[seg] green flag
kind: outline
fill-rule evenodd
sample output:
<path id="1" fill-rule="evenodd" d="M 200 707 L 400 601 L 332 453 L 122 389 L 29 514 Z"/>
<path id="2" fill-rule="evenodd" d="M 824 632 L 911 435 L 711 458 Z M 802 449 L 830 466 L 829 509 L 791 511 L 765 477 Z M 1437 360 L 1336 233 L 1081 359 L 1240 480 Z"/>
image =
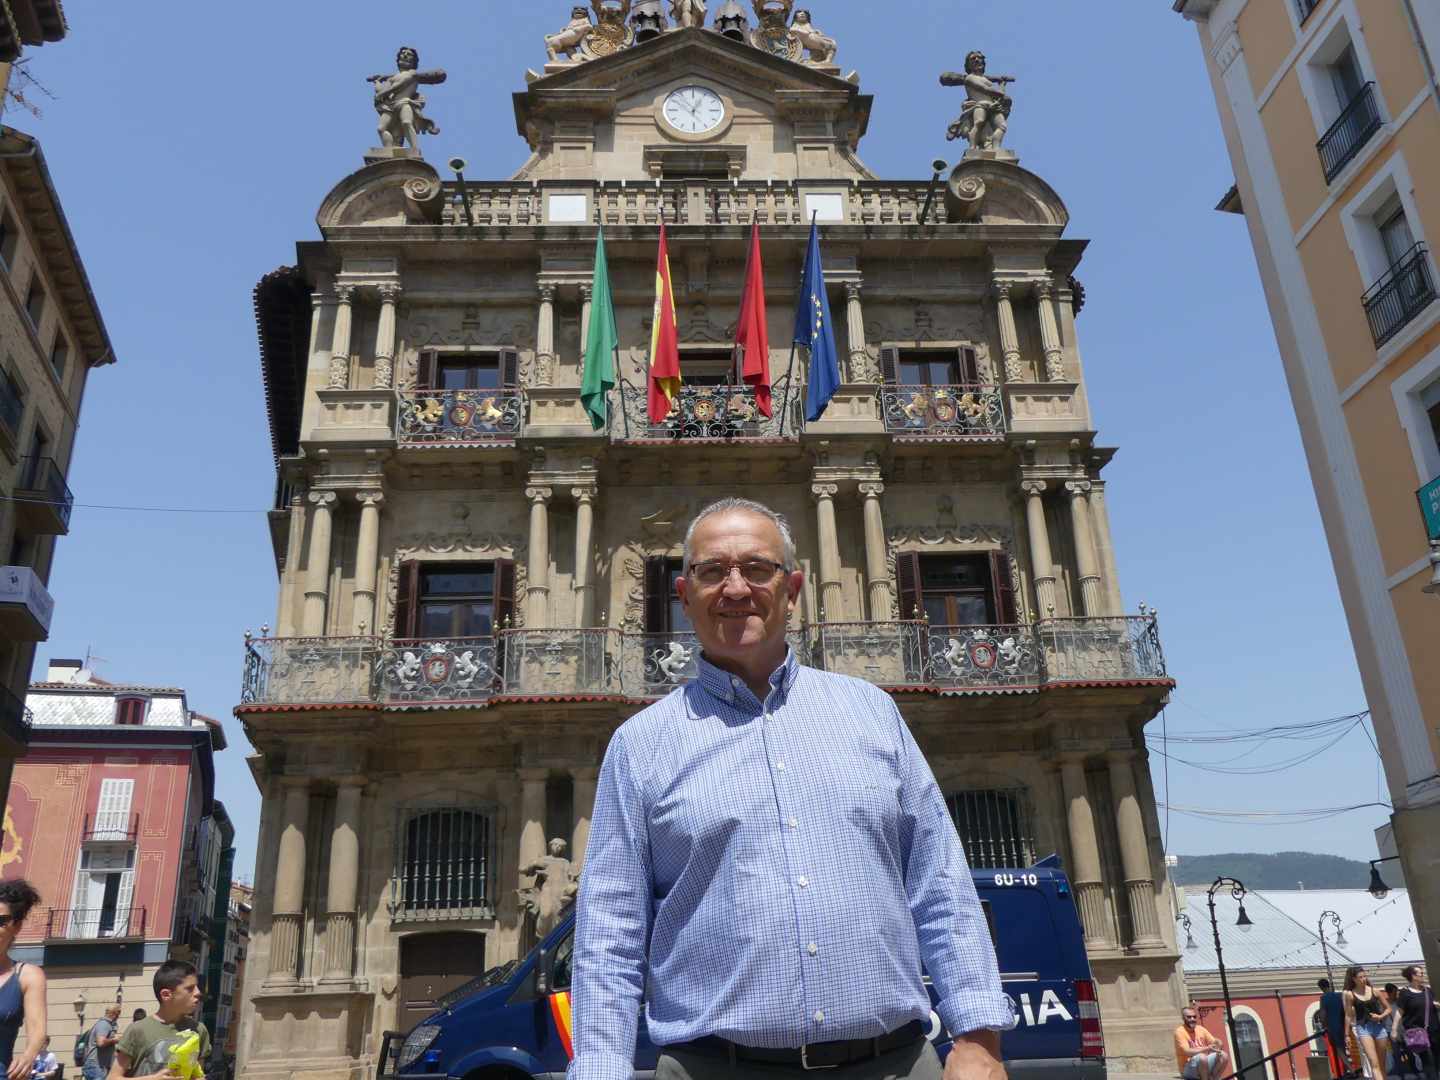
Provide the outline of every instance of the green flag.
<path id="1" fill-rule="evenodd" d="M 591 308 L 581 392 L 581 400 L 595 431 L 607 426 L 609 413 L 609 392 L 615 385 L 614 356 L 619 344 L 602 229 L 597 236 Z"/>

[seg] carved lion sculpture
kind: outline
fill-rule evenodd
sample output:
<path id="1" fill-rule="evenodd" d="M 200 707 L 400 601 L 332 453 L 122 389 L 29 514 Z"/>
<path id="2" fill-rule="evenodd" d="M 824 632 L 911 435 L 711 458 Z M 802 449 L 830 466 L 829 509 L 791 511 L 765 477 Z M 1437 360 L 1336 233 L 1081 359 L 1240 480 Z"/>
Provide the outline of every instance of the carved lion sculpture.
<path id="1" fill-rule="evenodd" d="M 572 18 L 567 27 L 557 33 L 545 36 L 545 44 L 549 61 L 558 62 L 560 52 L 565 53 L 567 59 L 573 59 L 573 55 L 583 43 L 593 28 L 587 9 L 582 6 L 575 6 L 572 10 Z"/>
<path id="2" fill-rule="evenodd" d="M 809 53 L 808 59 L 810 63 L 827 65 L 833 63 L 838 49 L 838 42 L 815 27 L 808 9 L 796 9 L 791 29 L 797 40 Z"/>

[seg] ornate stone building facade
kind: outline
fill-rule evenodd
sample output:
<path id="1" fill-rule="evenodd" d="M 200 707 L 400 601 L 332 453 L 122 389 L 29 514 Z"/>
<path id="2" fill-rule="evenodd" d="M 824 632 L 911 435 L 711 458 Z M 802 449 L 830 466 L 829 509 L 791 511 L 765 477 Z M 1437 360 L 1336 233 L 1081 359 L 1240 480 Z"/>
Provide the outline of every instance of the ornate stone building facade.
<path id="1" fill-rule="evenodd" d="M 872 100 L 833 63 L 836 44 L 780 3 L 762 4 L 758 26 L 732 1 L 705 23 L 705 4 L 675 4 L 684 25 L 668 26 L 658 3 L 571 33 L 514 99 L 529 158 L 509 181 L 445 180 L 414 153 L 386 146 L 323 199 L 318 238 L 256 288 L 256 305 L 279 481 L 272 531 L 280 581 L 277 626 L 247 639 L 243 718 L 264 803 L 240 1068 L 245 1077 L 358 1077 L 372 1070 L 382 1031 L 413 1025 L 439 994 L 520 952 L 529 934 L 517 889 L 556 837 L 582 862 L 600 760 L 616 726 L 694 672 L 695 643 L 672 596 L 686 521 L 707 501 L 738 492 L 770 503 L 792 519 L 808 583 L 791 634 L 803 661 L 890 688 L 934 766 L 975 866 L 1018 866 L 1059 851 L 1073 880 L 1100 989 L 1111 1059 L 1134 1069 L 1162 1063 L 1182 990 L 1142 730 L 1171 690 L 1153 614 L 1124 615 L 1102 477 L 1114 451 L 1097 442 L 1076 333 L 1081 253 L 1061 197 L 1005 150 L 970 151 L 943 187 L 878 179 L 857 156 Z M 803 366 L 787 367 L 794 292 L 812 214 L 821 223 L 845 381 L 821 422 L 802 423 Z M 760 223 L 768 275 L 776 414 L 767 419 L 732 375 L 731 345 L 752 219 Z M 579 400 L 597 224 L 605 228 L 621 344 L 609 429 L 593 432 Z M 660 215 L 669 225 L 685 387 L 664 425 L 647 420 L 644 393 Z"/>

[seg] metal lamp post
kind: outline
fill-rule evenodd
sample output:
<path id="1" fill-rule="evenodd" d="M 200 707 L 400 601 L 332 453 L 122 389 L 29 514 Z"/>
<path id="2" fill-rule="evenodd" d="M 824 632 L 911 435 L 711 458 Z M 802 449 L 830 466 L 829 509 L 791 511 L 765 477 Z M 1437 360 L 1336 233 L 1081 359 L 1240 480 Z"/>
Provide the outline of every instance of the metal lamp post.
<path id="1" fill-rule="evenodd" d="M 1388 861 L 1399 861 L 1399 855 L 1370 860 L 1370 883 L 1368 887 L 1369 893 L 1377 900 L 1384 900 L 1389 892 L 1389 888 L 1380 875 L 1377 864 Z"/>
<path id="2" fill-rule="evenodd" d="M 1188 914 L 1181 913 L 1176 916 L 1176 920 L 1185 931 L 1186 935 L 1186 942 L 1184 947 L 1187 952 L 1193 952 L 1198 950 L 1198 944 L 1195 939 L 1192 932 L 1192 921 Z"/>
<path id="3" fill-rule="evenodd" d="M 1328 977 L 1332 982 L 1333 990 L 1333 977 L 1325 933 L 1325 924 L 1328 920 L 1336 931 L 1335 945 L 1340 946 L 1347 945 L 1339 915 L 1332 910 L 1326 910 L 1320 914 L 1317 924 L 1318 933 L 1322 947 L 1322 953 Z"/>
<path id="4" fill-rule="evenodd" d="M 1215 947 L 1222 992 L 1225 1007 L 1227 1028 L 1230 1036 L 1232 1051 L 1236 1056 L 1238 1066 L 1238 1039 L 1219 932 L 1215 904 L 1215 894 L 1220 888 L 1228 886 L 1231 894 L 1239 905 L 1239 913 L 1236 924 L 1244 933 L 1254 926 L 1244 908 L 1243 899 L 1247 893 L 1246 887 L 1237 879 L 1219 876 L 1207 891 L 1207 903 Z M 1249 1066 L 1237 1070 L 1236 1075 L 1242 1075 Z"/>

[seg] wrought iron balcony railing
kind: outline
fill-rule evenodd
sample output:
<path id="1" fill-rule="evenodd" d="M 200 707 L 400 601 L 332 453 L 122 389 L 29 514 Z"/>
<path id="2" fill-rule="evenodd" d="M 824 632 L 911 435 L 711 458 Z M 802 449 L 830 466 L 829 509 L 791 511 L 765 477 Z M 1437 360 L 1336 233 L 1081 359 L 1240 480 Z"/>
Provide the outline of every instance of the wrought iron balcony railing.
<path id="1" fill-rule="evenodd" d="M 146 932 L 147 912 L 144 906 L 121 907 L 50 909 L 47 914 L 45 936 L 47 940 L 80 941 L 98 941 L 131 938 L 144 938 Z"/>
<path id="2" fill-rule="evenodd" d="M 1116 682 L 1165 679 L 1167 672 L 1155 617 L 1151 614 L 1138 616 L 1050 619 L 1036 625 L 1046 683 L 1087 682 Z"/>
<path id="3" fill-rule="evenodd" d="M 1377 349 L 1387 343 L 1436 298 L 1426 245 L 1417 242 L 1364 294 L 1363 303 Z"/>
<path id="4" fill-rule="evenodd" d="M 797 381 L 786 397 L 791 381 L 786 375 L 772 386 L 772 417 L 764 416 L 756 401 L 754 389 L 749 386 L 683 386 L 675 400 L 671 413 L 661 425 L 651 424 L 648 413 L 648 390 L 622 381 L 620 386 L 621 416 L 612 420 L 612 434 L 625 441 L 720 440 L 738 441 L 798 437 L 801 389 Z M 782 434 L 782 416 L 789 407 Z"/>
<path id="5" fill-rule="evenodd" d="M 417 704 L 431 702 L 484 701 L 499 691 L 500 679 L 496 639 L 492 637 L 445 640 L 403 640 L 387 642 L 377 650 L 374 668 L 375 700 L 398 704 Z"/>
<path id="6" fill-rule="evenodd" d="M 881 410 L 886 430 L 894 434 L 936 437 L 997 437 L 1006 434 L 1006 420 L 1002 394 L 999 386 L 974 384 L 948 386 L 888 385 L 881 387 Z"/>
<path id="7" fill-rule="evenodd" d="M 1383 124 L 1375 94 L 1375 83 L 1369 82 L 1362 87 L 1336 120 L 1318 141 L 1317 146 L 1327 184 L 1333 180 L 1357 154 Z"/>
<path id="8" fill-rule="evenodd" d="M 503 671 L 503 691 L 510 696 L 625 695 L 616 654 L 610 639 L 620 637 L 620 632 L 601 629 L 525 629 L 502 631 Z"/>
<path id="9" fill-rule="evenodd" d="M 138 812 L 129 814 L 121 812 L 103 811 L 93 815 L 85 815 L 82 831 L 82 840 L 98 842 L 134 842 L 138 836 Z"/>
<path id="10" fill-rule="evenodd" d="M 42 512 L 48 517 L 52 516 L 60 534 L 68 531 L 73 504 L 73 496 L 62 471 L 53 458 L 46 456 L 27 456 L 21 460 L 17 485 L 17 503 L 25 509 Z"/>
<path id="11" fill-rule="evenodd" d="M 381 640 L 374 637 L 251 638 L 247 632 L 242 704 L 336 704 L 372 702 L 374 698 L 372 674 Z"/>
<path id="12" fill-rule="evenodd" d="M 957 689 L 1037 688 L 1044 680 L 1036 628 L 1028 625 L 992 626 L 933 626 L 920 620 L 888 623 L 828 623 L 812 628 L 816 663 L 825 670 L 843 673 L 884 686 L 924 686 Z"/>
<path id="13" fill-rule="evenodd" d="M 515 439 L 525 422 L 525 402 L 523 393 L 517 389 L 501 390 L 421 390 L 397 392 L 396 439 L 399 444 L 446 445 L 480 444 Z"/>

